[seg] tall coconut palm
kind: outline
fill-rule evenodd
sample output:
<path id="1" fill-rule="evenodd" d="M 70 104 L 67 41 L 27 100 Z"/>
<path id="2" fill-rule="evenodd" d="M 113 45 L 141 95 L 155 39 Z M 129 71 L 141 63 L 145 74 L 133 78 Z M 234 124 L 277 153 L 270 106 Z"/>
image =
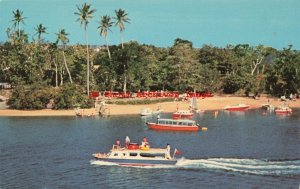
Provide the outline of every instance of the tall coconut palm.
<path id="1" fill-rule="evenodd" d="M 61 42 L 61 43 L 63 46 L 63 50 L 62 50 L 64 62 L 65 67 L 67 71 L 69 77 L 70 83 L 74 83 L 72 81 L 72 78 L 67 64 L 66 61 L 65 53 L 64 52 L 66 44 L 70 41 L 69 40 L 67 36 L 68 36 L 68 33 L 66 33 L 65 29 L 61 29 L 57 34 L 56 32 L 57 38 L 57 43 Z"/>
<path id="2" fill-rule="evenodd" d="M 130 20 L 127 16 L 129 15 L 124 11 L 126 10 L 118 9 L 120 10 L 115 10 L 115 15 L 117 16 L 113 18 L 116 20 L 115 25 L 116 26 L 118 26 L 120 30 L 120 37 L 121 41 L 122 49 L 124 48 L 123 43 L 123 37 L 122 33 L 125 29 L 125 23 L 130 23 L 129 20 Z"/>
<path id="3" fill-rule="evenodd" d="M 111 59 L 111 56 L 108 44 L 108 40 L 107 35 L 108 37 L 108 31 L 112 31 L 110 29 L 111 26 L 112 28 L 113 22 L 111 20 L 110 16 L 106 15 L 104 16 L 102 16 L 100 22 L 99 20 L 99 25 L 98 29 L 100 29 L 100 35 L 105 37 L 107 52 L 108 50 L 109 59 Z"/>
<path id="4" fill-rule="evenodd" d="M 38 36 L 37 42 L 38 41 L 39 44 L 42 40 L 42 34 L 45 34 L 46 32 L 46 30 L 47 28 L 41 24 L 40 24 L 36 26 L 35 31 L 37 32 L 34 34 Z"/>
<path id="5" fill-rule="evenodd" d="M 13 24 L 16 29 L 17 26 L 18 30 L 18 36 L 19 38 L 21 34 L 20 23 L 23 23 L 24 25 L 24 19 L 27 18 L 22 16 L 23 12 L 18 9 L 15 11 L 13 11 L 14 19 L 10 21 L 12 21 L 15 23 Z"/>
<path id="6" fill-rule="evenodd" d="M 118 26 L 120 30 L 120 37 L 121 41 L 122 49 L 124 48 L 123 41 L 123 36 L 122 34 L 125 29 L 125 23 L 130 23 L 129 20 L 130 20 L 127 16 L 129 15 L 124 11 L 126 10 L 120 9 L 119 10 L 115 10 L 115 15 L 117 16 L 113 18 L 116 20 L 115 25 L 116 26 Z M 123 91 L 125 94 L 126 96 L 126 85 L 127 81 L 126 72 L 126 66 L 124 61 L 124 80 Z"/>
<path id="7" fill-rule="evenodd" d="M 88 39 L 87 28 L 89 21 L 93 16 L 91 15 L 97 10 L 95 9 L 91 9 L 91 5 L 89 4 L 84 3 L 81 7 L 77 6 L 78 12 L 75 12 L 74 14 L 79 16 L 80 17 L 76 20 L 81 22 L 80 23 L 81 26 L 84 25 L 85 35 L 86 44 L 87 58 L 87 95 L 89 95 L 89 66 L 90 68 L 89 62 L 89 58 L 88 43 Z"/>

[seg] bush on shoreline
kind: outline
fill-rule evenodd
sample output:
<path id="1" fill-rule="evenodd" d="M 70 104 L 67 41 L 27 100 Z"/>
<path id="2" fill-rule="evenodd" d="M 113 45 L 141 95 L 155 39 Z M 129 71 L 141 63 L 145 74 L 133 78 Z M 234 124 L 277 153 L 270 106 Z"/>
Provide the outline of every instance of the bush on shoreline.
<path id="1" fill-rule="evenodd" d="M 87 98 L 80 86 L 69 84 L 64 85 L 59 88 L 51 87 L 45 87 L 42 83 L 39 83 L 26 87 L 23 85 L 17 85 L 14 89 L 11 97 L 8 101 L 8 104 L 11 109 L 28 110 L 38 110 L 47 108 L 47 104 L 52 103 L 52 109 L 72 109 L 76 107 L 85 108 L 89 108 L 93 106 L 93 100 Z"/>

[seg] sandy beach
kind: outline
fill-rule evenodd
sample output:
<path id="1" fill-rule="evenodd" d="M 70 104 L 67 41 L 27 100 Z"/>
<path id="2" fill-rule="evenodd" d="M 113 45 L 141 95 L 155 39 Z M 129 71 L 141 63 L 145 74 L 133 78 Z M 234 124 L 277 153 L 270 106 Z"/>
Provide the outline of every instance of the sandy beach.
<path id="1" fill-rule="evenodd" d="M 275 106 L 279 106 L 284 104 L 284 103 L 288 104 L 292 108 L 300 108 L 300 100 L 298 99 L 295 101 L 288 101 L 284 102 L 277 98 L 273 98 L 261 97 L 258 99 L 254 99 L 245 97 L 215 96 L 214 97 L 206 98 L 202 99 L 198 97 L 198 107 L 202 110 L 222 110 L 225 106 L 230 105 L 234 105 L 240 103 L 242 103 L 250 105 L 250 109 L 261 108 L 262 104 L 271 104 Z M 140 105 L 123 105 L 107 104 L 109 115 L 138 115 L 143 108 L 150 108 L 155 111 L 159 106 L 165 112 L 174 112 L 178 108 L 183 110 L 187 110 L 190 105 L 188 101 L 175 101 L 173 102 L 167 102 L 154 104 Z M 41 110 L 35 110 L 31 111 L 27 110 L 22 110 L 0 109 L 0 116 L 75 116 L 75 110 L 51 110 L 47 109 Z M 94 115 L 98 115 L 95 109 L 84 109 L 82 113 L 86 116 Z"/>

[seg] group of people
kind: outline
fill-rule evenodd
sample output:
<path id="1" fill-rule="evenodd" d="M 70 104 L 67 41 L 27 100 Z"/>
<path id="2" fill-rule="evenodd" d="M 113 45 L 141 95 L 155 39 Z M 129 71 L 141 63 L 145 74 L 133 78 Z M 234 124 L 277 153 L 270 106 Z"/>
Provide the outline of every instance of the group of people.
<path id="1" fill-rule="evenodd" d="M 150 146 L 147 138 L 145 137 L 144 136 L 141 143 L 141 147 L 148 147 Z M 125 138 L 125 148 L 128 148 L 130 143 L 130 139 L 127 135 Z M 121 143 L 119 139 L 117 141 L 116 139 L 115 145 L 118 145 L 116 146 L 121 147 Z"/>

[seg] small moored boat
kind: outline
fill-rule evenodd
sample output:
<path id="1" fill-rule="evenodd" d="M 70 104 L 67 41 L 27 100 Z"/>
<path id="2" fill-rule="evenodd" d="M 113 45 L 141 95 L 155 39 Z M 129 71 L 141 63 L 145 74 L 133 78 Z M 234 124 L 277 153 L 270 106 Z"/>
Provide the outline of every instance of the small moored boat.
<path id="1" fill-rule="evenodd" d="M 192 112 L 188 110 L 179 110 L 177 111 L 172 114 L 172 118 L 175 119 L 191 119 L 193 116 L 194 115 L 193 112 Z"/>
<path id="2" fill-rule="evenodd" d="M 176 119 L 158 119 L 156 123 L 150 122 L 148 122 L 146 123 L 149 129 L 159 130 L 176 131 L 197 131 L 199 130 L 199 126 L 197 125 L 195 121 L 191 120 L 186 120 L 180 119 L 182 120 Z"/>
<path id="3" fill-rule="evenodd" d="M 278 114 L 288 114 L 292 113 L 292 109 L 290 107 L 286 106 L 282 106 L 278 107 L 275 109 L 275 113 Z"/>
<path id="4" fill-rule="evenodd" d="M 152 109 L 148 108 L 145 108 L 141 110 L 140 115 L 143 116 L 148 116 L 153 114 L 153 113 Z"/>
<path id="5" fill-rule="evenodd" d="M 169 146 L 168 144 L 166 148 L 150 148 L 150 146 L 140 146 L 136 143 L 130 143 L 127 148 L 122 148 L 118 145 L 113 145 L 111 150 L 107 153 L 97 153 L 93 154 L 94 157 L 96 161 L 108 162 L 118 164 L 116 165 L 129 166 L 147 166 L 170 165 L 174 165 L 177 163 L 177 159 L 174 156 L 178 154 L 178 152 L 175 148 L 173 156 L 171 156 L 170 151 L 170 144 Z"/>
<path id="6" fill-rule="evenodd" d="M 274 111 L 275 109 L 274 105 L 268 104 L 262 104 L 262 109 L 270 111 Z"/>
<path id="7" fill-rule="evenodd" d="M 235 105 L 227 106 L 223 109 L 230 111 L 243 111 L 247 110 L 250 106 L 246 104 L 239 104 Z"/>

